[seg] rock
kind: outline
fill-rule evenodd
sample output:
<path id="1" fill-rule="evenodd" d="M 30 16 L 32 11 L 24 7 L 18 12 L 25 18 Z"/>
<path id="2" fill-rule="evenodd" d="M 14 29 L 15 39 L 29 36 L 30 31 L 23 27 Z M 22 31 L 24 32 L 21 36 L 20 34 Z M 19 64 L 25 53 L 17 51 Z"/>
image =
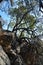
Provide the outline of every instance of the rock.
<path id="1" fill-rule="evenodd" d="M 4 51 L 1 45 L 0 46 L 0 65 L 10 65 L 10 61 L 7 55 Z"/>

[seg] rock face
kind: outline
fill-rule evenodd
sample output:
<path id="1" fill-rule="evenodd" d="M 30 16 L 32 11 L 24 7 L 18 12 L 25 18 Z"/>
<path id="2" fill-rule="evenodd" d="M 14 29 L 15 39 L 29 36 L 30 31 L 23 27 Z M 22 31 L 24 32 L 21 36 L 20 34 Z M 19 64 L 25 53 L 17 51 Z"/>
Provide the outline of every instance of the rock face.
<path id="1" fill-rule="evenodd" d="M 0 46 L 0 65 L 10 65 L 10 61 L 7 55 L 4 51 L 1 45 Z"/>

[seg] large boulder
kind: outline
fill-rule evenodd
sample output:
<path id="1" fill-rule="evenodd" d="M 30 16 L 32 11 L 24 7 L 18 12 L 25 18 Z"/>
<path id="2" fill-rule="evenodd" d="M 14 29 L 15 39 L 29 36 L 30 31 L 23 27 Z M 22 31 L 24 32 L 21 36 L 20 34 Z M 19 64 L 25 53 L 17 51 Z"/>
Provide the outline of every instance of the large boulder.
<path id="1" fill-rule="evenodd" d="M 4 51 L 1 45 L 0 46 L 0 65 L 10 65 L 10 61 L 7 55 Z"/>

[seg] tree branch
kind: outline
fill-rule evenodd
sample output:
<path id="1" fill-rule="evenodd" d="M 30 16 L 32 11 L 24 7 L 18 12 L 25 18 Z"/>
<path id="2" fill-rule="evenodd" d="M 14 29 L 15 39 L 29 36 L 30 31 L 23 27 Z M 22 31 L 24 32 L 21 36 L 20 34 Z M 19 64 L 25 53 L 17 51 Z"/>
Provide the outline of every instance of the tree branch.
<path id="1" fill-rule="evenodd" d="M 24 13 L 20 21 L 19 20 L 19 24 L 18 22 L 14 27 L 12 31 L 14 31 L 14 28 L 18 26 L 27 14 L 32 10 L 34 9 L 32 8 L 31 8 L 25 13 Z"/>

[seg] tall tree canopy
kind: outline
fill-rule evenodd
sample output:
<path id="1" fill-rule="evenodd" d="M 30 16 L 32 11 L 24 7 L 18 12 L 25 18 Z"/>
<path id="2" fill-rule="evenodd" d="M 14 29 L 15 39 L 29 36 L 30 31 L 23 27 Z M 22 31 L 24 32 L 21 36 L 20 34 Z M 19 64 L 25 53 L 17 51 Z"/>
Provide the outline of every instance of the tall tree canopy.
<path id="1" fill-rule="evenodd" d="M 43 47 L 43 43 L 40 39 L 42 35 L 43 37 L 43 12 L 38 9 L 40 9 L 39 4 L 40 6 L 39 0 L 1 0 L 3 1 L 0 0 L 0 10 L 1 14 L 0 12 L 1 18 L 4 20 L 3 23 L 1 19 L 2 27 L 2 29 L 0 34 L 2 34 L 3 33 L 3 35 L 1 35 L 0 36 L 0 46 L 1 44 L 4 50 L 7 54 L 8 55 L 11 62 L 11 65 L 16 65 L 14 64 L 19 65 L 43 65 L 43 49 L 42 51 Z M 5 29 L 6 27 L 7 25 L 7 29 L 5 30 L 3 30 L 3 27 Z M 0 27 L 1 29 L 1 24 L 0 23 Z"/>

